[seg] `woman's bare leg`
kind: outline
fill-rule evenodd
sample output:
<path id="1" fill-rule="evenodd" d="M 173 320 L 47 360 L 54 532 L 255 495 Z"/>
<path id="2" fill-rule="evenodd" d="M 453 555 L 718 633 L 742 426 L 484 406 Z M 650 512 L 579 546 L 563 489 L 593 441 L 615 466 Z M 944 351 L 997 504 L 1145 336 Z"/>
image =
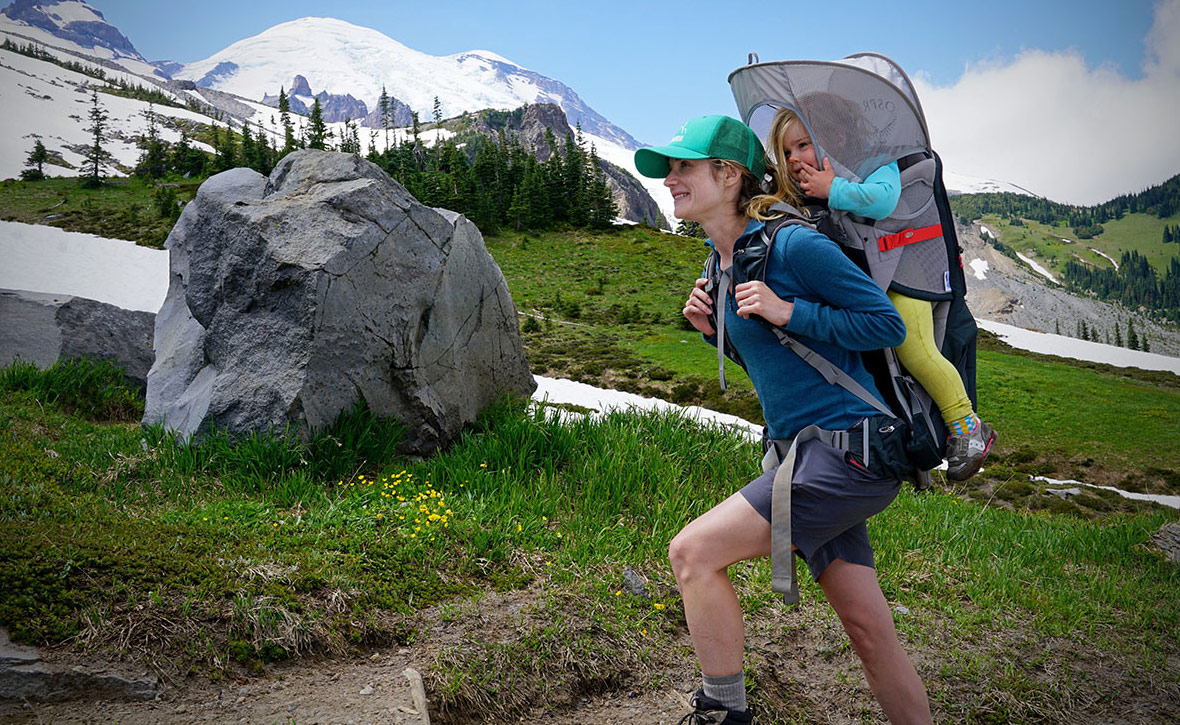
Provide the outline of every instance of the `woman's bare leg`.
<path id="1" fill-rule="evenodd" d="M 861 661 L 869 684 L 891 723 L 932 723 L 926 690 L 912 663 L 900 644 L 893 622 L 892 613 L 880 589 L 875 570 L 870 567 L 850 563 L 837 559 L 821 575 L 819 583 L 840 619 Z"/>
<path id="2" fill-rule="evenodd" d="M 739 561 L 770 555 L 770 525 L 740 493 L 736 493 L 687 525 L 672 541 L 669 548 L 669 557 L 678 584 L 693 645 L 704 676 L 725 676 L 741 672 L 744 646 L 744 619 L 736 594 L 727 573 L 728 566 Z"/>

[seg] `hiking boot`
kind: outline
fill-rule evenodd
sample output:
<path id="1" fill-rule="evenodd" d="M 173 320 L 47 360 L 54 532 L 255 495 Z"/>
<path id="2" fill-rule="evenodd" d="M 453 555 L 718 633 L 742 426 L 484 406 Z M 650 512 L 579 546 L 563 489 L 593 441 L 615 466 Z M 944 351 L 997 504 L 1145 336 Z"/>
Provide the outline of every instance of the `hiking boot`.
<path id="1" fill-rule="evenodd" d="M 969 479 L 979 471 L 997 438 L 996 434 L 985 422 L 981 421 L 975 430 L 965 435 L 949 437 L 947 449 L 947 478 L 952 481 L 960 482 Z"/>
<path id="2" fill-rule="evenodd" d="M 703 690 L 697 690 L 691 698 L 690 703 L 694 711 L 686 715 L 679 721 L 678 725 L 740 725 L 752 723 L 753 715 L 750 709 L 739 711 L 731 711 L 719 702 L 704 695 Z"/>

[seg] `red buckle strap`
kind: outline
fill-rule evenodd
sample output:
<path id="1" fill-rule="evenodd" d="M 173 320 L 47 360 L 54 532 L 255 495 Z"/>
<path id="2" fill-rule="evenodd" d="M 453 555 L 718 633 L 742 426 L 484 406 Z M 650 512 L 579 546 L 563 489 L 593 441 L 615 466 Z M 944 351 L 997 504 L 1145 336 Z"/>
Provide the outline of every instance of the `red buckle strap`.
<path id="1" fill-rule="evenodd" d="M 917 229 L 911 228 L 897 233 L 884 236 L 878 240 L 879 250 L 883 253 L 901 246 L 925 241 L 936 238 L 942 235 L 942 228 L 941 223 Z"/>

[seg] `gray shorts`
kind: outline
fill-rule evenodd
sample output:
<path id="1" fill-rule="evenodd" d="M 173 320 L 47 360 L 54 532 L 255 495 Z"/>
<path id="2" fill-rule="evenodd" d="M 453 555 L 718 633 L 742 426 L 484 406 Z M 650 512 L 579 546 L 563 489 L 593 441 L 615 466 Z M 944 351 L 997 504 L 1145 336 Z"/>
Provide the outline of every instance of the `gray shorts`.
<path id="1" fill-rule="evenodd" d="M 801 444 L 796 456 L 796 471 L 791 493 L 791 526 L 793 541 L 816 581 L 831 562 L 838 558 L 850 563 L 874 567 L 873 553 L 865 521 L 885 509 L 899 493 L 900 481 L 894 478 L 882 478 L 864 468 L 851 455 L 823 444 L 816 439 Z M 767 522 L 771 520 L 771 501 L 775 469 L 745 485 L 740 492 Z"/>

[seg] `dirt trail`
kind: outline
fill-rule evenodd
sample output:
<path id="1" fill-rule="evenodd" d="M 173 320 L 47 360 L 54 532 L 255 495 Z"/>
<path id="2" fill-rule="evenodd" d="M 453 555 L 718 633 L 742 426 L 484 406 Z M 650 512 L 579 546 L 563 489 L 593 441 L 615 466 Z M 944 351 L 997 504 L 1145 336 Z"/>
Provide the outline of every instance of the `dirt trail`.
<path id="1" fill-rule="evenodd" d="M 353 661 L 330 660 L 308 661 L 273 666 L 265 676 L 245 682 L 213 683 L 191 679 L 172 684 L 162 683 L 159 697 L 150 701 L 121 701 L 81 700 L 23 703 L 0 699 L 0 723 L 119 723 L 123 725 L 146 725 L 192 723 L 273 723 L 307 725 L 349 724 L 414 725 L 445 720 L 436 715 L 429 720 L 421 715 L 405 669 L 414 665 L 411 651 L 403 649 L 372 655 L 369 660 Z M 520 721 L 552 723 L 556 725 L 590 722 L 641 725 L 672 725 L 686 712 L 686 697 L 674 691 L 650 693 L 617 693 L 579 700 L 573 707 L 556 712 L 521 712 Z"/>

